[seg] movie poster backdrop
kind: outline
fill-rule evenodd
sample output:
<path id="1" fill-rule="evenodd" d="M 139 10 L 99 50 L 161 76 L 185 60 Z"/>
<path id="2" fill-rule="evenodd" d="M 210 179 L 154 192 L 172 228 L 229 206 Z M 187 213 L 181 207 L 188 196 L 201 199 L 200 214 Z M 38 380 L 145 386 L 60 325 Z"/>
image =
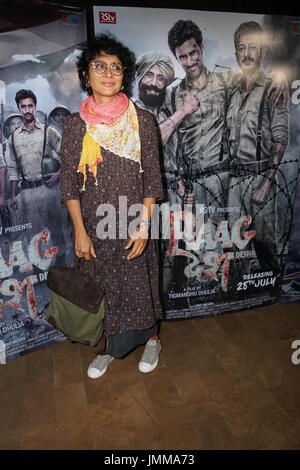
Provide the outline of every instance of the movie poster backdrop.
<path id="1" fill-rule="evenodd" d="M 71 238 L 71 223 L 65 207 L 61 204 L 58 183 L 48 189 L 44 183 L 50 173 L 59 171 L 59 148 L 64 119 L 72 112 L 77 110 L 82 97 L 76 70 L 76 60 L 86 39 L 86 13 L 79 9 L 67 9 L 54 5 L 28 1 L 15 7 L 13 3 L 1 11 L 0 54 L 1 132 L 0 165 L 1 184 L 0 225 L 0 363 L 3 364 L 12 359 L 57 341 L 61 341 L 66 338 L 44 320 L 44 313 L 50 299 L 50 294 L 46 284 L 48 270 L 51 266 L 70 264 L 73 260 L 73 250 Z M 38 141 L 33 141 L 25 151 L 43 155 L 42 166 L 43 184 L 35 184 L 34 169 L 29 160 L 24 171 L 31 174 L 32 187 L 22 185 L 22 175 L 19 167 L 15 202 L 13 205 L 8 165 L 10 148 L 9 141 L 13 132 L 17 132 L 22 124 L 22 117 L 15 101 L 16 92 L 21 89 L 31 90 L 37 97 L 36 117 L 42 126 L 46 125 L 47 129 Z M 51 149 L 50 135 L 57 146 Z"/>
<path id="2" fill-rule="evenodd" d="M 295 58 L 300 50 L 300 18 L 280 16 L 185 10 L 94 6 L 94 31 L 96 36 L 102 33 L 111 33 L 133 50 L 137 58 L 137 79 L 133 98 L 138 104 L 154 113 L 160 125 L 163 149 L 163 162 L 166 199 L 161 205 L 161 231 L 168 225 L 170 234 L 160 243 L 162 255 L 162 287 L 165 319 L 176 319 L 212 315 L 271 304 L 279 300 L 292 220 L 293 204 L 297 181 L 300 144 L 299 137 L 300 109 L 300 71 Z M 244 100 L 241 94 L 240 68 L 235 55 L 234 34 L 239 25 L 245 22 L 257 22 L 264 30 L 264 55 L 261 62 L 260 95 L 249 94 Z M 192 20 L 202 32 L 203 39 L 201 54 L 192 37 L 172 53 L 168 43 L 168 37 L 179 20 Z M 262 91 L 274 78 L 276 72 L 283 73 L 288 84 L 290 100 L 285 110 L 281 100 L 274 108 Z M 191 86 L 191 78 L 202 60 L 207 70 L 206 80 L 196 89 Z M 179 123 L 175 118 L 175 112 L 183 109 L 185 97 L 190 90 L 199 101 L 190 101 L 190 110 Z M 270 160 L 270 151 L 279 141 L 279 161 Z M 165 124 L 173 127 L 171 135 L 166 137 Z"/>
<path id="3" fill-rule="evenodd" d="M 278 301 L 280 293 L 293 216 L 293 205 L 298 173 L 300 111 L 300 73 L 295 58 L 299 52 L 300 18 L 166 9 L 152 9 L 121 7 L 93 7 L 95 35 L 110 31 L 132 49 L 138 58 L 139 69 L 134 92 L 134 101 L 155 113 L 162 131 L 164 177 L 166 197 L 161 206 L 161 233 L 167 232 L 160 243 L 162 259 L 162 288 L 165 320 L 212 315 L 264 305 Z M 12 208 L 9 178 L 6 162 L 10 136 L 22 123 L 15 101 L 15 94 L 20 88 L 31 89 L 37 97 L 37 117 L 41 123 L 53 128 L 61 135 L 64 118 L 77 109 L 84 96 L 80 90 L 76 72 L 76 60 L 86 39 L 85 12 L 45 4 L 41 16 L 39 3 L 28 1 L 24 12 L 7 9 L 1 13 L 0 60 L 1 139 L 0 162 L 0 364 L 53 342 L 64 340 L 63 336 L 46 323 L 43 316 L 50 299 L 46 283 L 48 267 L 72 263 L 71 223 L 63 206 L 57 212 L 59 223 L 43 218 L 24 208 L 25 199 L 22 192 L 35 192 L 35 188 L 22 189 L 21 176 L 17 189 L 18 207 Z M 220 139 L 220 134 L 233 135 L 232 123 L 236 103 L 233 99 L 240 68 L 236 61 L 233 38 L 234 32 L 241 23 L 253 21 L 262 26 L 270 39 L 262 66 L 269 80 L 273 80 L 272 71 L 282 71 L 287 80 L 290 98 L 288 106 L 288 145 L 278 165 L 273 168 L 257 160 L 257 148 L 249 154 L 248 171 L 232 157 L 227 139 Z M 203 63 L 214 86 L 205 93 L 205 83 L 197 99 L 185 98 L 186 72 L 168 46 L 168 33 L 178 20 L 193 20 L 203 33 Z M 250 192 L 267 180 L 271 181 L 268 193 L 259 204 L 253 204 Z M 45 155 L 42 166 L 46 176 L 57 169 L 57 155 Z M 257 114 L 249 109 L 250 133 L 257 133 Z M 189 100 L 186 116 L 177 124 L 174 120 L 174 112 L 181 114 L 185 99 Z M 268 108 L 270 115 L 264 115 L 262 126 L 266 127 L 271 115 L 280 116 L 281 102 L 278 109 Z M 143 90 L 142 84 L 153 79 L 154 74 L 161 84 L 156 88 Z M 212 148 L 211 159 L 205 153 L 205 146 Z M 152 68 L 158 62 L 164 73 Z M 266 144 L 262 135 L 262 155 Z M 274 125 L 281 129 L 282 120 Z M 56 204 L 60 200 L 57 187 Z M 26 28 L 21 21 L 26 17 Z"/>

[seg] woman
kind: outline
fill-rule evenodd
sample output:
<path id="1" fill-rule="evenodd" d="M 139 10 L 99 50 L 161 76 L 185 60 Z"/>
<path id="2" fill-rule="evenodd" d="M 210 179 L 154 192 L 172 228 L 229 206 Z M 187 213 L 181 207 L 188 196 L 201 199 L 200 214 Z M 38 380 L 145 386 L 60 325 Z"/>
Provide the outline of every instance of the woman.
<path id="1" fill-rule="evenodd" d="M 151 372 L 157 365 L 161 347 L 158 335 L 158 319 L 162 316 L 158 290 L 158 264 L 156 243 L 148 237 L 151 218 L 151 205 L 163 195 L 159 165 L 157 132 L 154 119 L 150 113 L 135 106 L 129 98 L 135 71 L 134 54 L 110 36 L 102 35 L 82 53 L 77 66 L 82 89 L 88 92 L 89 97 L 80 104 L 80 112 L 73 114 L 66 121 L 62 139 L 61 160 L 61 186 L 62 198 L 66 203 L 74 226 L 75 252 L 78 257 L 87 260 L 94 256 L 96 264 L 96 277 L 105 290 L 105 323 L 106 349 L 104 354 L 97 356 L 88 368 L 88 377 L 95 378 L 102 376 L 113 359 L 122 357 L 137 345 L 147 343 L 139 365 L 140 372 Z M 127 228 L 127 207 L 137 203 L 144 204 L 139 224 L 129 238 Z M 116 231 L 113 226 L 114 220 L 109 220 L 106 227 L 110 235 L 103 233 L 100 216 L 113 206 L 116 217 Z"/>

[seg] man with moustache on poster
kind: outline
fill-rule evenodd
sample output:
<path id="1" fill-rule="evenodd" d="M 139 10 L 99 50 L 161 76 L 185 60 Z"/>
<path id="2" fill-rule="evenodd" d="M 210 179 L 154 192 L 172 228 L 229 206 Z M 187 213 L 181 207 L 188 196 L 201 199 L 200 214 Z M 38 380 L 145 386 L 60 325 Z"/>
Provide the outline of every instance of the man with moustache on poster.
<path id="1" fill-rule="evenodd" d="M 37 100 L 35 94 L 30 90 L 21 89 L 16 94 L 15 100 L 19 111 L 24 119 L 22 125 L 13 132 L 8 140 L 7 167 L 11 189 L 11 207 L 16 210 L 19 204 L 16 194 L 17 185 L 21 179 L 21 195 L 23 218 L 23 224 L 31 223 L 32 229 L 25 232 L 29 242 L 31 237 L 48 227 L 54 244 L 60 247 L 60 254 L 62 254 L 63 240 L 60 220 L 63 208 L 60 202 L 60 197 L 58 185 L 60 158 L 59 154 L 60 150 L 61 138 L 56 130 L 41 123 L 36 117 L 36 110 Z M 44 163 L 53 161 L 53 171 L 44 175 Z"/>
<path id="2" fill-rule="evenodd" d="M 288 107 L 281 98 L 276 107 L 272 106 L 271 99 L 267 95 L 270 84 L 270 80 L 263 71 L 261 67 L 267 48 L 267 36 L 261 26 L 253 21 L 241 23 L 233 35 L 237 61 L 241 69 L 242 74 L 231 97 L 227 115 L 231 156 L 229 204 L 238 204 L 241 208 L 241 215 L 251 215 L 252 222 L 249 228 L 255 230 L 256 234 L 252 241 L 254 246 L 259 264 L 254 263 L 254 267 L 269 271 L 278 272 L 280 270 L 279 247 L 277 232 L 277 214 L 276 210 L 277 192 L 277 186 L 276 175 L 289 141 Z M 229 215 L 229 222 L 230 227 L 235 223 Z M 249 262 L 245 262 L 244 267 L 250 268 Z"/>

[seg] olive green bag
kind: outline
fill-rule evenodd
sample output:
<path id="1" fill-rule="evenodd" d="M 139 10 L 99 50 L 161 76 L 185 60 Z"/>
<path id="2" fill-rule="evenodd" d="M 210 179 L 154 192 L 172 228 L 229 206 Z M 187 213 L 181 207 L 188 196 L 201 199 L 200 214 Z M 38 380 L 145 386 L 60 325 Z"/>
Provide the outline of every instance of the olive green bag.
<path id="1" fill-rule="evenodd" d="M 51 300 L 45 314 L 45 319 L 56 328 L 64 333 L 70 340 L 86 344 L 93 347 L 97 345 L 102 336 L 105 310 L 103 297 L 104 293 L 96 283 L 94 272 L 94 261 L 90 261 L 90 271 L 89 273 L 79 269 L 79 260 L 74 267 L 65 267 L 61 268 L 57 267 L 50 268 L 48 275 L 47 284 L 51 293 Z"/>
<path id="2" fill-rule="evenodd" d="M 45 315 L 45 320 L 64 333 L 70 340 L 83 343 L 93 347 L 99 342 L 103 332 L 104 308 L 104 300 L 101 301 L 98 312 L 96 314 L 92 314 L 70 302 L 63 297 L 51 291 L 51 300 Z"/>

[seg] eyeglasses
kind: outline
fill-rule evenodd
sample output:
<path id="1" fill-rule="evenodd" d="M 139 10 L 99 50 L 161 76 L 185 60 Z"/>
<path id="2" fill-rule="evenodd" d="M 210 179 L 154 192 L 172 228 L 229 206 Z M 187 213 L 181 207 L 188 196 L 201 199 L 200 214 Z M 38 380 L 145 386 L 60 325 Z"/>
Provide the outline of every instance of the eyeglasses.
<path id="1" fill-rule="evenodd" d="M 118 76 L 122 75 L 125 68 L 119 64 L 115 63 L 108 64 L 104 62 L 92 62 L 90 64 L 96 72 L 96 73 L 100 75 L 102 74 L 109 68 L 112 74 L 116 76 Z"/>

